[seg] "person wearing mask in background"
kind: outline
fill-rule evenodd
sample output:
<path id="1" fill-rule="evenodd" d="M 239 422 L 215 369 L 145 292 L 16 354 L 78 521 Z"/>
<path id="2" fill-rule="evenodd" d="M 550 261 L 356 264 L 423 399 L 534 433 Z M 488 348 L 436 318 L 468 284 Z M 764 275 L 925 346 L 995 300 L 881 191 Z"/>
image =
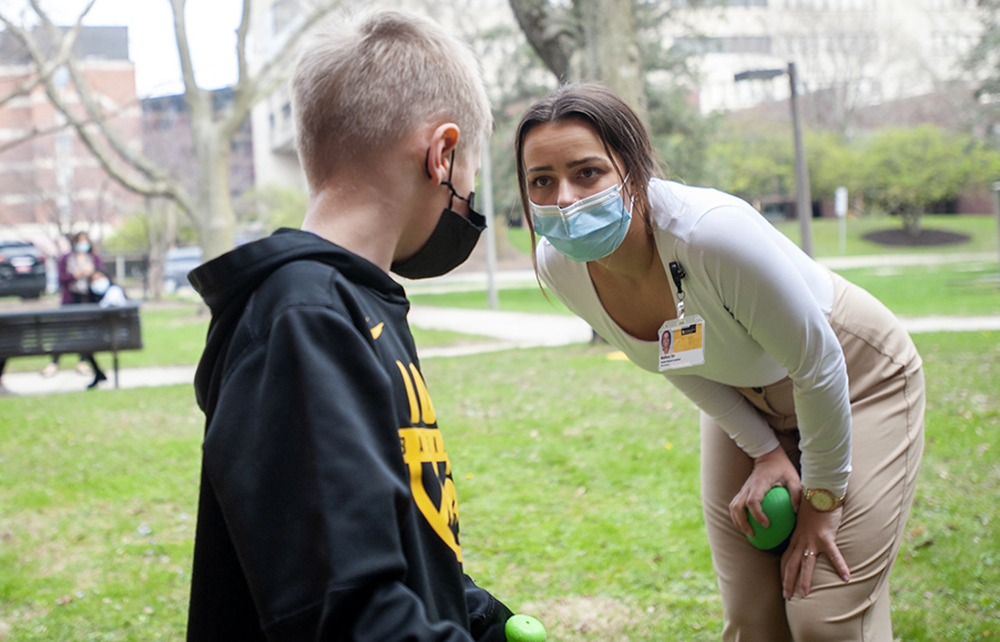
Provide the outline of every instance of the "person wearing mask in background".
<path id="1" fill-rule="evenodd" d="M 89 286 L 91 294 L 91 301 L 98 303 L 100 308 L 121 307 L 127 305 L 129 300 L 123 288 L 113 282 L 109 276 L 101 271 L 97 271 L 91 276 Z"/>
<path id="2" fill-rule="evenodd" d="M 523 207 L 533 236 L 541 236 L 535 256 L 540 279 L 564 304 L 643 369 L 662 374 L 701 409 L 702 500 L 712 557 L 722 595 L 724 640 L 771 642 L 893 642 L 889 600 L 889 575 L 903 538 L 923 449 L 924 381 L 920 358 L 909 336 L 889 310 L 865 291 L 819 265 L 741 199 L 718 191 L 661 180 L 648 133 L 635 112 L 604 85 L 586 84 L 560 88 L 525 111 L 515 136 L 516 166 Z M 766 526 L 760 500 L 777 484 L 789 489 L 798 521 L 783 555 L 755 549 L 745 536 L 753 533 L 746 510 Z"/>
<path id="3" fill-rule="evenodd" d="M 456 488 L 444 440 L 407 322 L 408 300 L 389 270 L 411 279 L 447 273 L 468 258 L 486 222 L 473 208 L 473 191 L 482 146 L 488 142 L 493 117 L 472 51 L 428 18 L 384 10 L 331 26 L 304 49 L 292 78 L 297 147 L 310 192 L 302 230 L 281 229 L 266 239 L 243 245 L 195 269 L 189 278 L 212 312 L 205 351 L 197 369 L 195 391 L 206 420 L 187 638 L 190 642 L 288 640 L 383 642 L 410 640 L 503 642 L 508 609 L 463 573 Z"/>
<path id="4" fill-rule="evenodd" d="M 91 275 L 88 281 L 89 297 L 87 302 L 98 303 L 100 308 L 118 307 L 128 304 L 128 299 L 122 287 L 113 283 L 108 275 L 98 270 Z M 99 366 L 93 354 L 87 356 L 87 360 L 90 364 L 94 374 L 94 380 L 86 387 L 93 390 L 102 382 L 107 380 L 107 376 Z"/>
<path id="5" fill-rule="evenodd" d="M 93 246 L 86 231 L 80 231 L 73 236 L 71 250 L 58 260 L 58 274 L 62 305 L 68 305 L 91 302 L 91 295 L 89 285 L 91 276 L 98 270 L 103 270 L 103 261 L 93 250 Z M 82 374 L 91 374 L 91 369 L 87 367 L 87 363 L 93 364 L 93 356 L 88 354 L 80 354 L 80 360 L 77 366 L 77 371 Z M 40 373 L 46 377 L 53 376 L 58 370 L 59 354 L 54 354 L 51 361 Z"/>

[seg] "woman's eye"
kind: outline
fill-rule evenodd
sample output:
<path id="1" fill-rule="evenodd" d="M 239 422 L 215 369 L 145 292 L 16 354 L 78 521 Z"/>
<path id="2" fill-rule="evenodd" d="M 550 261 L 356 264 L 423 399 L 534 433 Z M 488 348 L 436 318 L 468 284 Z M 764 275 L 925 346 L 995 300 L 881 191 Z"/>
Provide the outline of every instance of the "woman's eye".
<path id="1" fill-rule="evenodd" d="M 544 176 L 534 178 L 531 182 L 531 186 L 535 188 L 541 188 L 547 186 L 549 183 L 549 178 Z"/>
<path id="2" fill-rule="evenodd" d="M 598 177 L 601 173 L 597 168 L 589 167 L 587 168 L 583 168 L 580 172 L 581 178 L 588 179 L 594 178 Z"/>

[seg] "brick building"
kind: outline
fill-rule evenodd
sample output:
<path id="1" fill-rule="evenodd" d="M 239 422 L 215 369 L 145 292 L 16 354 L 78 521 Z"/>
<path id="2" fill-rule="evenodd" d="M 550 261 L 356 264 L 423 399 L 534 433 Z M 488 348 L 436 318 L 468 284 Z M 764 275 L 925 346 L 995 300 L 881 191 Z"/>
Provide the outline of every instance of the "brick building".
<path id="1" fill-rule="evenodd" d="M 16 97 L 0 106 L 0 237 L 19 237 L 33 240 L 54 239 L 73 230 L 86 229 L 96 238 L 124 217 L 142 207 L 141 197 L 127 191 L 108 175 L 72 128 L 57 128 L 66 121 L 47 98 L 44 87 L 37 86 L 29 94 Z M 128 35 L 126 27 L 83 27 L 74 48 L 75 61 L 94 98 L 109 117 L 109 123 L 131 149 L 141 150 L 142 134 L 141 110 L 136 97 L 134 64 L 128 59 Z M 32 75 L 30 60 L 19 40 L 5 32 L 0 32 L 0 97 Z M 82 115 L 83 108 L 65 68 L 54 74 L 54 82 L 65 94 L 65 100 Z"/>

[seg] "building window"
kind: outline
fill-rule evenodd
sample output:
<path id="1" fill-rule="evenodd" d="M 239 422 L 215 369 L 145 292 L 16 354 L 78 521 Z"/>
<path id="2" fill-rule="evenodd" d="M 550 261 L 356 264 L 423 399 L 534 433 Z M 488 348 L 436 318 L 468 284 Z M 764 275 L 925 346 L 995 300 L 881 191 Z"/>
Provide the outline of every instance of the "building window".
<path id="1" fill-rule="evenodd" d="M 694 55 L 702 55 L 715 53 L 732 54 L 771 54 L 771 38 L 766 36 L 734 36 L 732 37 L 682 37 L 674 39 L 674 47 L 686 53 Z"/>

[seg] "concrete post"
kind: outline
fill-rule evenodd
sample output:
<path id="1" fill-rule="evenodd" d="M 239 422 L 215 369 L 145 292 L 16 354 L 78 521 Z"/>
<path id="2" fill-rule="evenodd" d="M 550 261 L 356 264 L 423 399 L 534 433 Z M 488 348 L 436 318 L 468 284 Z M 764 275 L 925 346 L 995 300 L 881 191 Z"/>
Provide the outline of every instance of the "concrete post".
<path id="1" fill-rule="evenodd" d="M 993 183 L 991 191 L 994 214 L 997 222 L 998 240 L 998 253 L 1000 253 L 1000 181 Z"/>
<path id="2" fill-rule="evenodd" d="M 811 227 L 812 215 L 811 193 L 803 137 L 798 96 L 796 67 L 794 62 L 788 62 L 788 72 L 791 89 L 791 95 L 790 99 L 792 115 L 795 153 L 795 167 L 797 198 L 797 214 L 800 223 L 801 237 L 801 247 L 807 255 L 813 256 L 813 248 Z"/>
<path id="3" fill-rule="evenodd" d="M 499 301 L 495 275 L 497 267 L 497 249 L 496 220 L 493 203 L 491 165 L 490 143 L 488 139 L 481 150 L 481 166 L 480 175 L 483 206 L 482 214 L 487 220 L 486 236 L 487 300 L 489 309 L 496 311 L 499 307 Z"/>

